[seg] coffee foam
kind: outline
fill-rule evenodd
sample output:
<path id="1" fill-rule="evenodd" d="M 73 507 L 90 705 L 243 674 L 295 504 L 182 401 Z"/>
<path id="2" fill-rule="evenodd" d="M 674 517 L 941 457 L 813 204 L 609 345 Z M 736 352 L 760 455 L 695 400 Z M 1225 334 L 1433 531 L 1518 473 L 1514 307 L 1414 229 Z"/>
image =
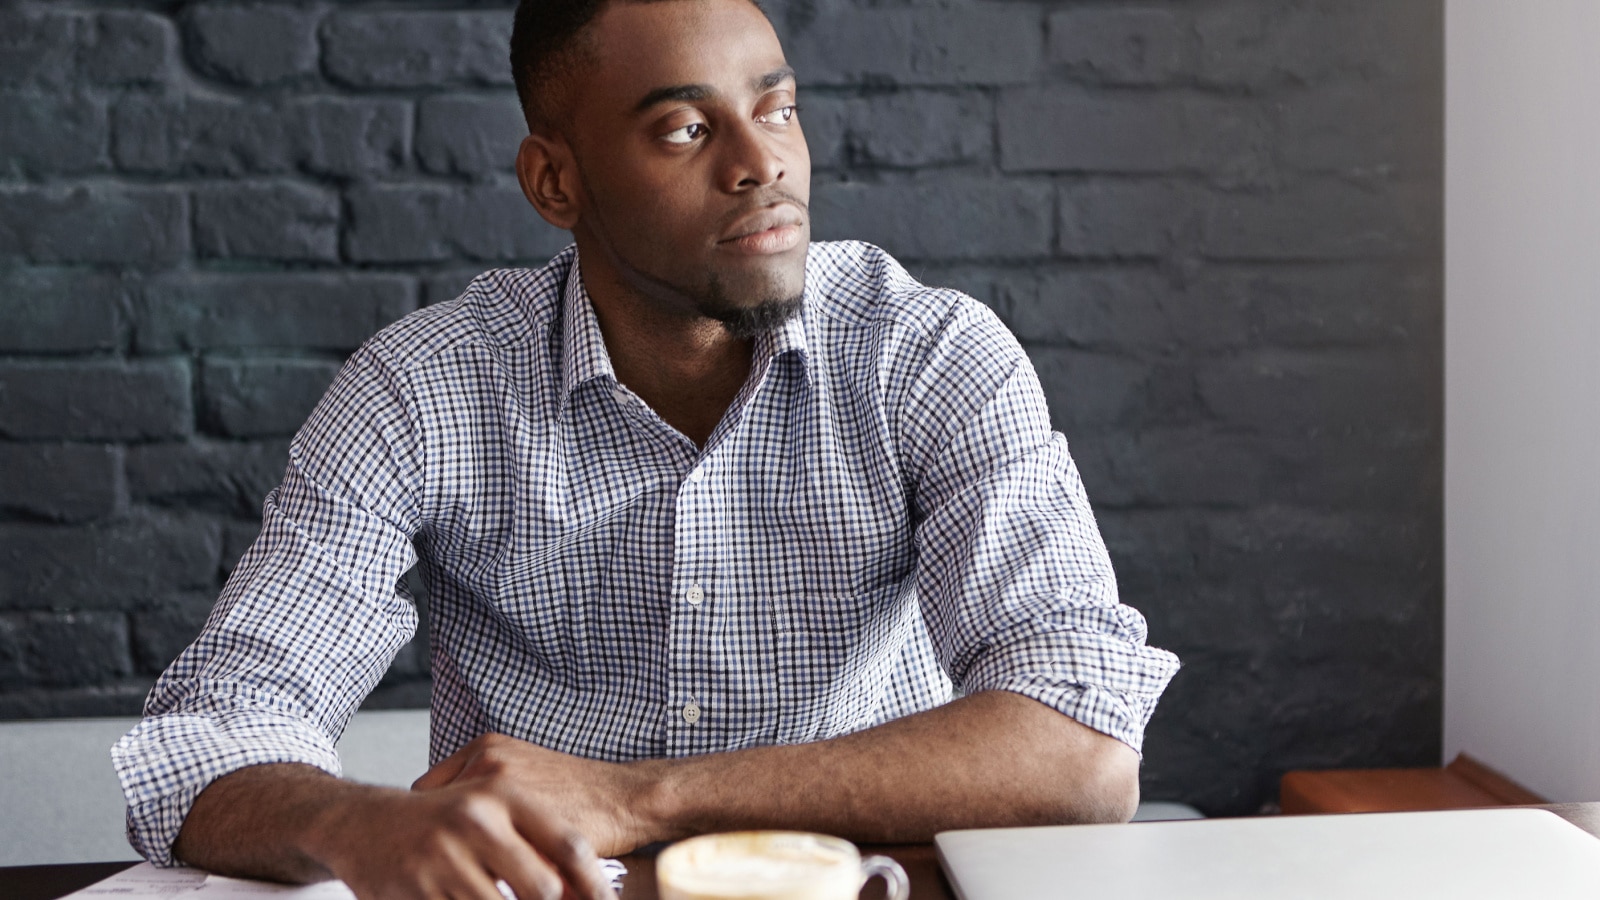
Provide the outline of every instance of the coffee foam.
<path id="1" fill-rule="evenodd" d="M 790 832 L 747 832 L 708 836 L 688 841 L 664 851 L 658 862 L 658 880 L 663 896 L 696 900 L 732 900 L 736 898 L 805 898 L 854 898 L 860 886 L 859 854 L 849 842 L 825 836 Z"/>

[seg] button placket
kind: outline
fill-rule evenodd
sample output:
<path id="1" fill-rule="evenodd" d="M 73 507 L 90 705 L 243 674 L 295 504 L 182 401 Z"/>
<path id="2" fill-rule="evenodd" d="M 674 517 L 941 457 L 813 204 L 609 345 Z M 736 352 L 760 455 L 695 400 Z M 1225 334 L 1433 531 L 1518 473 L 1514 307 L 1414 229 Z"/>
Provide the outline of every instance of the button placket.
<path id="1" fill-rule="evenodd" d="M 674 753 L 702 752 L 712 748 L 700 746 L 704 736 L 696 726 L 707 715 L 697 696 L 703 684 L 707 595 L 716 574 L 715 551 L 713 492 L 699 485 L 705 474 L 698 468 L 705 461 L 692 450 L 684 455 L 678 471 L 682 480 L 676 498 L 670 625 L 672 656 L 668 678 L 668 704 L 665 711 L 673 727 L 669 728 L 668 747 Z"/>

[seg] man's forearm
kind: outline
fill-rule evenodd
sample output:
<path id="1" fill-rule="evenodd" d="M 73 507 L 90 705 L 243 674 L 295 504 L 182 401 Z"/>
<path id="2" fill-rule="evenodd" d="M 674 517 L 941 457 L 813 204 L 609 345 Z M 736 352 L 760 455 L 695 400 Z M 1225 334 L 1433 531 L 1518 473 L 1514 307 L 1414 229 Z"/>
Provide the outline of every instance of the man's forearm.
<path id="1" fill-rule="evenodd" d="M 243 768 L 217 779 L 201 792 L 191 807 L 174 846 L 174 855 L 183 862 L 221 873 L 290 882 L 305 882 L 330 878 L 329 870 L 307 850 L 308 836 L 315 823 L 337 805 L 350 803 L 364 793 L 385 790 L 338 779 L 310 765 L 274 764 Z"/>
<path id="2" fill-rule="evenodd" d="M 1030 699 L 1008 692 L 985 692 L 848 736 L 811 744 L 754 748 L 730 753 L 640 763 L 650 782 L 636 810 L 655 839 L 669 839 L 703 831 L 778 827 L 822 831 L 866 842 L 921 842 L 948 828 L 1127 820 L 1138 801 L 1138 755 L 1130 748 Z"/>

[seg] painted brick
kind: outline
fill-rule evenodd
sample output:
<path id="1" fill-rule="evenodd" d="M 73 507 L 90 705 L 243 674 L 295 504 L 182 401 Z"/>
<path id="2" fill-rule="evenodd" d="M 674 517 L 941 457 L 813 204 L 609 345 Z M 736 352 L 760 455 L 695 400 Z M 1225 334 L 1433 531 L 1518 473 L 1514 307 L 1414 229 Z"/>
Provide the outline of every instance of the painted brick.
<path id="1" fill-rule="evenodd" d="M 0 9 L 0 86 L 22 86 L 61 89 L 75 81 L 77 53 L 89 23 L 83 16 L 55 10 Z"/>
<path id="2" fill-rule="evenodd" d="M 858 239 L 872 242 L 905 259 L 1015 259 L 1049 255 L 1053 201 L 1048 185 L 962 175 L 906 182 L 873 183 L 820 181 L 814 184 L 811 202 L 814 235 L 819 239 Z"/>
<path id="3" fill-rule="evenodd" d="M 274 4 L 227 5 L 217 4 L 196 4 L 186 10 L 185 20 L 190 39 L 190 51 L 199 69 L 209 75 L 245 85 L 266 85 L 318 73 L 317 25 L 319 13 L 313 9 Z"/>
<path id="4" fill-rule="evenodd" d="M 1262 351 L 1238 358 L 1207 364 L 1197 372 L 1200 400 L 1225 424 L 1267 433 L 1317 433 L 1325 430 L 1384 431 L 1425 421 L 1438 401 L 1433 390 L 1439 376 L 1426 361 L 1388 353 Z"/>
<path id="5" fill-rule="evenodd" d="M 1182 250 L 1192 238 L 1198 226 L 1194 194 L 1184 186 L 1165 181 L 1092 179 L 1061 184 L 1058 194 L 1057 249 L 1063 256 L 1089 259 L 1104 258 L 1159 258 Z"/>
<path id="6" fill-rule="evenodd" d="M 1100 431 L 1106 426 L 1122 424 L 1136 420 L 1145 403 L 1151 375 L 1150 366 L 1139 361 L 1109 354 L 1041 346 L 1025 346 L 1046 395 L 1053 426 L 1075 440 L 1088 433 Z"/>
<path id="7" fill-rule="evenodd" d="M 106 11 L 95 15 L 93 40 L 83 53 L 84 67 L 91 80 L 106 85 L 152 84 L 170 80 L 175 68 L 177 37 L 172 23 L 160 14 L 140 11 Z"/>
<path id="8" fill-rule="evenodd" d="M 1437 586 L 1439 572 L 1438 558 L 1417 555 L 1435 541 L 1438 530 L 1427 512 L 1358 512 L 1273 505 L 1237 512 L 1221 512 L 1204 520 L 1205 539 L 1210 551 L 1199 560 L 1200 573 L 1226 579 L 1253 572 L 1252 580 L 1278 593 L 1303 591 L 1325 579 L 1326 585 L 1347 587 L 1367 585 L 1375 581 L 1430 589 Z M 1403 606 L 1386 610 L 1390 615 L 1406 615 L 1420 608 L 1415 599 Z M 1355 614 L 1347 597 L 1342 601 L 1334 597 L 1331 602 L 1343 602 L 1348 613 Z"/>
<path id="9" fill-rule="evenodd" d="M 1439 199 L 1439 185 L 1359 186 L 1342 181 L 1316 180 L 1271 193 L 1217 193 L 1204 211 L 1199 250 L 1212 259 L 1253 260 L 1288 260 L 1351 259 L 1395 257 L 1426 252 L 1431 235 L 1438 235 L 1437 219 L 1440 206 L 1428 202 Z"/>
<path id="10" fill-rule="evenodd" d="M 76 688 L 24 688 L 0 692 L 0 720 L 23 720 L 59 717 L 75 718 L 109 716 L 133 717 L 141 714 L 144 700 L 153 686 L 154 677 L 132 676 L 113 683 Z"/>
<path id="11" fill-rule="evenodd" d="M 1274 105 L 1280 135 L 1275 141 L 1284 165 L 1298 171 L 1342 173 L 1354 177 L 1412 177 L 1438 171 L 1443 151 L 1443 96 L 1436 86 L 1398 90 L 1388 82 L 1341 83 L 1287 94 Z M 1361 129 L 1351 128 L 1351 122 L 1363 122 Z"/>
<path id="12" fill-rule="evenodd" d="M 261 530 L 259 510 L 255 518 L 243 520 L 227 520 L 223 525 L 222 548 L 221 553 L 222 573 L 225 577 L 231 574 L 233 570 L 257 538 Z"/>
<path id="13" fill-rule="evenodd" d="M 1196 48 L 1190 35 L 1192 27 L 1185 11 L 1173 8 L 1143 8 L 1121 9 L 1103 7 L 1059 10 L 1047 16 L 1047 60 L 1081 81 L 1111 85 L 1161 85 L 1173 83 L 1192 70 Z"/>
<path id="14" fill-rule="evenodd" d="M 444 96 L 425 98 L 419 102 L 417 116 L 416 154 L 423 170 L 439 173 L 476 175 L 487 172 L 513 172 L 518 148 L 528 132 L 516 94 L 507 92 L 493 95 Z"/>
<path id="15" fill-rule="evenodd" d="M 40 612 L 36 613 L 0 613 L 0 686 L 37 685 L 53 687 L 95 684 L 127 675 L 133 670 L 126 616 L 116 613 L 72 612 L 66 613 Z"/>
<path id="16" fill-rule="evenodd" d="M 0 272 L 0 320 L 7 324 L 0 331 L 0 352 L 25 353 L 61 353 L 114 350 L 120 343 L 120 310 L 125 300 L 125 289 L 121 279 L 109 274 L 71 270 L 18 268 Z"/>
<path id="17" fill-rule="evenodd" d="M 416 287 L 410 276 L 340 273 L 241 273 L 169 274 L 150 280 L 137 307 L 136 346 L 140 352 L 168 352 L 178 350 L 269 347 L 351 351 L 382 328 L 417 308 Z"/>
<path id="18" fill-rule="evenodd" d="M 195 250 L 201 257 L 264 259 L 290 261 L 329 262 L 338 260 L 338 231 L 340 210 L 339 197 L 333 190 L 290 182 L 218 185 L 197 190 L 194 199 Z"/>
<path id="19" fill-rule="evenodd" d="M 1085 475 L 1085 486 L 1116 573 L 1119 590 L 1125 600 L 1148 614 L 1148 599 L 1169 590 L 1173 583 L 1194 584 L 1196 580 L 1197 535 L 1201 532 L 1196 512 L 1163 506 L 1159 508 L 1102 508 L 1098 480 Z M 1075 457 L 1098 453 L 1087 441 L 1073 441 L 1071 447 Z"/>
<path id="20" fill-rule="evenodd" d="M 863 9 L 844 7 L 828 9 L 790 30 L 785 53 L 804 85 L 991 85 L 1024 83 L 1035 77 L 1041 68 L 1043 44 L 1042 18 L 1037 8 L 1019 4 L 960 6 L 940 9 L 883 7 Z"/>
<path id="21" fill-rule="evenodd" d="M 135 445 L 127 450 L 126 464 L 128 493 L 132 501 L 177 509 L 196 509 L 244 516 L 259 515 L 265 495 L 282 481 L 287 461 L 288 446 L 286 440 L 234 441 L 198 440 L 194 441 Z"/>
<path id="22" fill-rule="evenodd" d="M 1436 508 L 1442 493 L 1442 445 L 1440 433 L 1417 421 L 1391 429 L 1367 432 L 1323 433 L 1312 436 L 1268 436 L 1262 440 L 1257 451 L 1276 501 L 1301 507 L 1364 511 L 1373 510 L 1415 511 Z"/>
<path id="23" fill-rule="evenodd" d="M 0 471 L 6 474 L 0 481 L 0 509 L 57 521 L 83 521 L 111 515 L 121 506 L 122 457 L 118 448 L 104 445 L 30 443 L 0 443 Z"/>
<path id="24" fill-rule="evenodd" d="M 1195 9 L 1193 27 L 1200 44 L 1196 75 L 1206 84 L 1228 87 L 1298 86 L 1333 80 L 1381 80 L 1396 84 L 1432 79 L 1430 60 L 1437 61 L 1442 43 L 1442 4 L 1431 2 L 1390 3 L 1366 7 L 1334 2 L 1299 4 L 1265 4 L 1235 0 Z"/>
<path id="25" fill-rule="evenodd" d="M 1018 272 L 1008 268 L 994 268 L 982 265 L 932 263 L 928 264 L 914 264 L 907 269 L 913 276 L 926 285 L 957 290 L 979 301 L 1004 316 L 1003 301 L 999 298 L 1003 285 Z"/>
<path id="26" fill-rule="evenodd" d="M 215 589 L 221 534 L 216 522 L 200 516 L 171 516 L 140 513 L 130 518 L 84 526 L 0 523 L 0 609 L 25 610 L 54 609 L 124 609 L 147 597 L 176 590 Z"/>
<path id="27" fill-rule="evenodd" d="M 5 125 L 0 131 L 0 174 L 13 177 L 87 173 L 106 170 L 109 166 L 109 121 L 104 101 L 84 94 L 0 91 L 0 121 Z"/>
<path id="28" fill-rule="evenodd" d="M 288 104 L 284 113 L 294 125 L 290 155 L 300 169 L 313 175 L 351 178 L 388 172 L 401 167 L 408 156 L 411 127 L 410 105 L 406 101 L 317 97 Z"/>
<path id="29" fill-rule="evenodd" d="M 422 296 L 422 306 L 452 300 L 460 296 L 475 277 L 485 270 L 483 266 L 473 266 L 462 268 L 455 268 L 431 273 L 423 279 Z"/>
<path id="30" fill-rule="evenodd" d="M 1138 92 L 1109 94 L 1027 86 L 1003 92 L 998 109 L 1000 162 L 1004 169 L 1017 172 L 1038 171 L 1140 173 L 1182 171 L 1253 171 L 1260 168 L 1267 127 L 1261 114 L 1249 104 L 1234 99 Z"/>
<path id="31" fill-rule="evenodd" d="M 382 683 L 362 703 L 360 709 L 367 710 L 398 709 L 424 709 L 429 707 L 431 695 L 431 682 L 420 678 L 397 683 Z"/>
<path id="32" fill-rule="evenodd" d="M 36 263 L 79 262 L 157 266 L 171 264 L 181 259 L 187 250 L 187 209 L 181 192 L 164 188 L 102 185 L 69 187 L 0 185 L 0 260 L 19 259 Z"/>
<path id="33" fill-rule="evenodd" d="M 426 678 L 429 672 L 427 653 L 425 641 L 413 639 L 402 647 L 384 674 L 381 684 L 388 685 L 397 685 Z"/>
<path id="34" fill-rule="evenodd" d="M 181 437 L 191 432 L 192 416 L 188 368 L 178 360 L 131 361 L 89 360 L 81 361 L 0 361 L 0 433 L 12 438 L 80 440 L 138 440 Z"/>
<path id="35" fill-rule="evenodd" d="M 213 591 L 168 594 L 131 613 L 131 638 L 133 657 L 138 671 L 157 676 L 196 638 L 215 604 L 217 596 Z"/>
<path id="36" fill-rule="evenodd" d="M 243 175 L 256 173 L 275 174 L 298 170 L 321 176 L 349 177 L 390 171 L 402 163 L 408 150 L 409 106 L 404 101 L 318 97 L 282 102 L 268 99 L 242 100 L 214 96 L 194 95 L 166 99 L 133 95 L 119 103 L 112 115 L 112 153 L 119 168 L 141 174 Z"/>
<path id="37" fill-rule="evenodd" d="M 815 169 L 851 166 L 916 167 L 990 161 L 993 157 L 994 111 L 987 95 L 974 91 L 951 93 L 927 91 L 911 91 L 859 96 L 809 96 L 802 99 L 801 119 Z"/>
<path id="38" fill-rule="evenodd" d="M 339 11 L 326 18 L 321 29 L 323 68 L 333 80 L 359 88 L 396 88 L 433 87 L 452 84 L 512 84 L 507 52 L 512 21 L 511 11 Z"/>
<path id="39" fill-rule="evenodd" d="M 1169 308 L 1175 324 L 1191 346 L 1209 348 L 1241 348 L 1251 346 L 1306 347 L 1377 347 L 1417 342 L 1442 333 L 1439 300 L 1442 291 L 1437 271 L 1415 263 L 1395 264 L 1343 263 L 1260 267 L 1250 265 L 1210 266 L 1199 272 Z"/>
<path id="40" fill-rule="evenodd" d="M 302 359 L 224 359 L 208 358 L 201 368 L 201 408 L 207 428 L 227 437 L 259 437 L 288 436 L 297 431 L 337 374 L 339 364 L 331 361 Z"/>
<path id="41" fill-rule="evenodd" d="M 218 96 L 196 95 L 170 97 L 130 95 L 117 104 L 113 112 L 113 155 L 119 168 L 141 174 L 189 173 L 219 175 L 287 171 L 293 166 L 292 130 L 278 110 L 266 101 L 242 101 Z"/>
<path id="42" fill-rule="evenodd" d="M 485 184 L 462 189 L 430 184 L 367 185 L 348 192 L 349 222 L 344 241 L 345 254 L 353 261 L 380 263 L 435 262 L 466 259 L 541 263 L 572 241 L 569 233 L 545 224 L 515 185 Z"/>
<path id="43" fill-rule="evenodd" d="M 1259 447 L 1259 439 L 1204 426 L 1198 427 L 1144 429 L 1134 433 L 1111 433 L 1072 443 L 1075 457 L 1087 485 L 1093 487 L 1092 502 L 1105 508 L 1202 506 L 1209 507 L 1245 507 L 1261 501 L 1270 483 L 1270 474 Z"/>
<path id="44" fill-rule="evenodd" d="M 1150 269 L 1033 269 L 1015 273 L 1001 282 L 1003 316 L 1020 341 L 1027 343 L 1111 350 L 1122 348 L 1169 348 L 1183 343 L 1166 310 L 1173 288 L 1164 275 Z"/>

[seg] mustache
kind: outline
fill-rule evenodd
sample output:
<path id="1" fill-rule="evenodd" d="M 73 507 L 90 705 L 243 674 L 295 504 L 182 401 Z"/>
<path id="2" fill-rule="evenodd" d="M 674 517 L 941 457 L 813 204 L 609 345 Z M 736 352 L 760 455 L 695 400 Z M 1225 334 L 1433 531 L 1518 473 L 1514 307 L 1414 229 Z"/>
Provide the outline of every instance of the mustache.
<path id="1" fill-rule="evenodd" d="M 731 228 L 738 220 L 755 212 L 780 204 L 789 204 L 799 209 L 808 224 L 809 222 L 809 204 L 786 189 L 774 187 L 764 189 L 752 199 L 726 215 L 718 222 L 719 233 Z"/>

